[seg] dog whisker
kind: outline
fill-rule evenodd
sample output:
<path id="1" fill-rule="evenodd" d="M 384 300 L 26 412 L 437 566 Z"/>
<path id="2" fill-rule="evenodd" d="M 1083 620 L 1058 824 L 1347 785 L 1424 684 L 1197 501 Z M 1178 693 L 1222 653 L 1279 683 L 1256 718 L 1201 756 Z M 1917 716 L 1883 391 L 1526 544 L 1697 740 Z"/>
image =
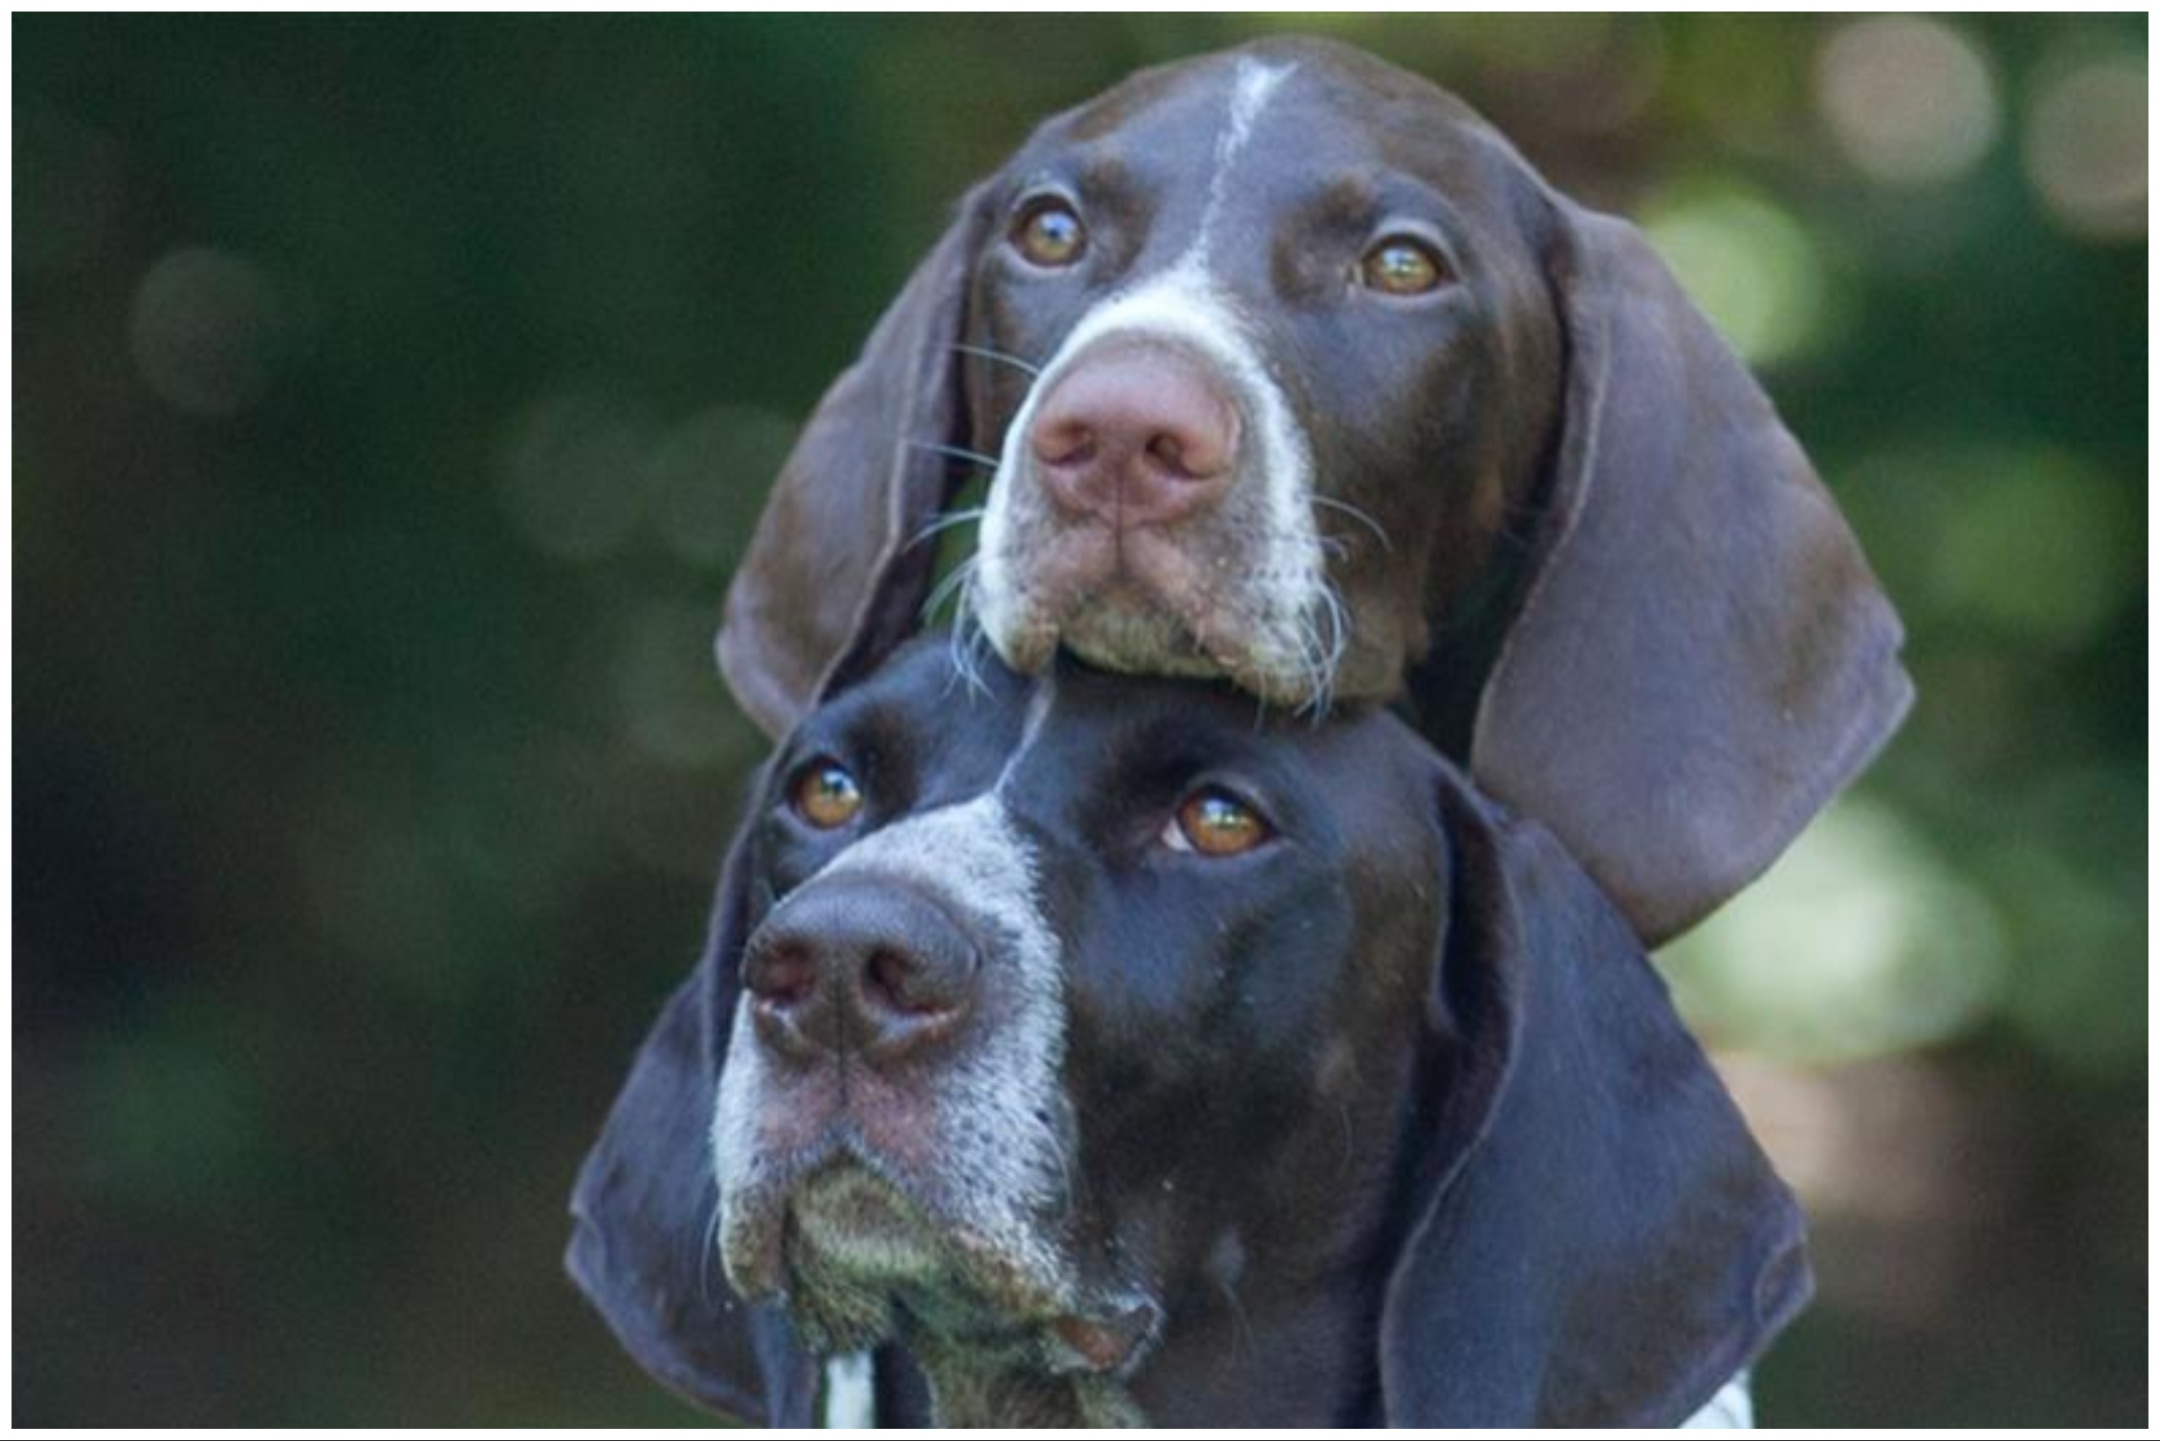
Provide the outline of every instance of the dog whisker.
<path id="1" fill-rule="evenodd" d="M 980 696 L 990 693 L 981 673 L 989 652 L 988 637 L 970 615 L 965 626 L 965 633 L 962 637 L 956 624 L 957 665 L 972 694 Z"/>
<path id="2" fill-rule="evenodd" d="M 905 443 L 911 448 L 937 454 L 983 467 L 994 471 L 1000 463 L 997 458 L 965 447 L 946 443 L 918 440 L 910 440 Z"/>
<path id="3" fill-rule="evenodd" d="M 935 585 L 923 604 L 920 613 L 922 619 L 929 620 L 950 600 L 959 594 L 964 605 L 964 594 L 976 564 L 976 558 L 971 556 L 964 560 Z"/>
<path id="4" fill-rule="evenodd" d="M 1208 1277 L 1220 1294 L 1233 1322 L 1227 1364 L 1234 1368 L 1241 1353 L 1258 1354 L 1257 1335 L 1237 1287 L 1244 1267 L 1244 1255 L 1234 1236 L 1227 1236 L 1218 1242 L 1206 1268 Z"/>
<path id="5" fill-rule="evenodd" d="M 1348 615 L 1333 586 L 1323 578 L 1315 589 L 1315 605 L 1299 618 L 1301 666 L 1308 683 L 1309 700 L 1299 709 L 1318 725 L 1332 708 L 1335 683 L 1348 645 Z M 1324 622 L 1326 634 L 1324 643 L 1321 635 Z"/>
<path id="6" fill-rule="evenodd" d="M 1046 1153 L 1055 1159 L 1058 1171 L 1059 1207 L 1058 1214 L 1062 1217 L 1070 1217 L 1078 1208 L 1079 1198 L 1074 1166 L 1067 1146 L 1057 1144 L 1053 1138 L 1051 1143 L 1045 1147 Z M 1053 1129 L 1045 1125 L 1044 1130 L 1047 1135 Z"/>
<path id="7" fill-rule="evenodd" d="M 1310 496 L 1311 502 L 1316 506 L 1337 511 L 1365 526 L 1377 539 L 1383 550 L 1393 552 L 1392 541 L 1385 527 L 1367 512 L 1345 501 L 1315 493 Z"/>
<path id="8" fill-rule="evenodd" d="M 975 619 L 973 603 L 978 571 L 977 557 L 971 557 L 954 571 L 948 581 L 956 581 L 954 612 L 949 644 L 954 672 L 973 695 L 987 694 L 988 688 L 981 676 L 982 656 L 988 645 L 987 636 Z"/>
<path id="9" fill-rule="evenodd" d="M 955 343 L 952 348 L 956 351 L 1013 367 L 1032 377 L 1041 375 L 1041 368 L 1019 357 L 992 347 L 969 343 Z"/>
<path id="10" fill-rule="evenodd" d="M 713 1272 L 720 1262 L 719 1235 L 721 1221 L 719 1208 L 716 1202 L 711 1209 L 708 1221 L 702 1230 L 696 1269 L 701 1297 L 708 1305 L 715 1301 L 712 1288 Z"/>
<path id="11" fill-rule="evenodd" d="M 1238 526 L 1228 536 L 1238 542 L 1250 544 L 1273 541 L 1287 541 L 1300 545 L 1309 543 L 1317 546 L 1325 555 L 1338 560 L 1347 557 L 1351 551 L 1351 541 L 1343 535 L 1302 530 L 1276 531 L 1264 526 Z"/>
<path id="12" fill-rule="evenodd" d="M 908 541 L 903 549 L 911 549 L 937 534 L 958 525 L 979 520 L 986 514 L 987 507 L 975 507 L 947 513 L 933 520 Z"/>

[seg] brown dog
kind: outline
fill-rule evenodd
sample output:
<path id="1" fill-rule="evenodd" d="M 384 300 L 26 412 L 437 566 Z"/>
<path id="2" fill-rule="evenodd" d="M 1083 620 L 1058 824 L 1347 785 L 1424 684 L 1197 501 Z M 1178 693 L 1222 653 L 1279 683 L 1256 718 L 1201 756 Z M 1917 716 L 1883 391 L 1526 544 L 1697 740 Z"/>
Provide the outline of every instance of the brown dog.
<path id="1" fill-rule="evenodd" d="M 1269 701 L 1321 709 L 1333 698 L 1397 698 L 1484 789 L 1553 827 L 1652 944 L 1683 930 L 1755 876 L 1887 739 L 1910 701 L 1897 621 L 1829 496 L 1763 394 L 1631 227 L 1566 201 L 1463 104 L 1417 78 L 1338 44 L 1281 39 L 1146 72 L 1040 127 L 1003 170 L 981 183 L 813 417 L 780 479 L 730 596 L 718 654 L 735 694 L 769 734 L 782 735 L 825 681 L 870 668 L 916 627 L 933 578 L 933 547 L 919 542 L 958 488 L 955 450 L 996 461 L 965 610 L 1009 664 L 1033 673 L 1062 645 L 1106 669 L 1225 676 Z"/>

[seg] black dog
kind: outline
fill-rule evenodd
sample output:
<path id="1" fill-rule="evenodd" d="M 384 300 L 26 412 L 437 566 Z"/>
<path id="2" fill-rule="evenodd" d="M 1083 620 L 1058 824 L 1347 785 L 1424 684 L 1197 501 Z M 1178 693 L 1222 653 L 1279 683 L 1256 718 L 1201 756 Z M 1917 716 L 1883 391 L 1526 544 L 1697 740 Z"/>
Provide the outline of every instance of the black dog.
<path id="1" fill-rule="evenodd" d="M 700 1402 L 777 1425 L 808 1421 L 818 1354 L 879 1346 L 883 1420 L 922 1419 L 918 1365 L 945 1423 L 1236 1425 L 1662 1425 L 1688 1417 L 1752 1360 L 1806 1297 L 1799 1217 L 1620 918 L 1545 831 L 1494 809 L 1393 716 L 1366 707 L 1322 725 L 1273 717 L 1227 686 L 1107 677 L 1068 666 L 1033 686 L 998 670 L 982 691 L 958 683 L 945 647 L 922 645 L 813 713 L 774 761 L 729 862 L 705 961 L 668 1006 L 578 1183 L 570 1268 L 643 1365 Z"/>
<path id="2" fill-rule="evenodd" d="M 1038 129 L 1003 170 L 981 183 L 812 420 L 781 476 L 732 591 L 718 651 L 736 697 L 777 738 L 828 680 L 863 674 L 919 624 L 936 548 L 920 541 L 955 493 L 955 449 L 995 460 L 967 607 L 1009 665 L 1039 671 L 1059 646 L 1123 673 L 1224 675 L 1272 702 L 1324 709 L 1328 697 L 1407 699 L 1421 731 L 1489 793 L 1551 826 L 1652 945 L 1684 929 L 1757 875 L 1890 735 L 1910 702 L 1897 621 L 1830 498 L 1764 395 L 1631 226 L 1571 204 L 1468 108 L 1422 80 L 1334 43 L 1277 40 L 1146 72 Z"/>

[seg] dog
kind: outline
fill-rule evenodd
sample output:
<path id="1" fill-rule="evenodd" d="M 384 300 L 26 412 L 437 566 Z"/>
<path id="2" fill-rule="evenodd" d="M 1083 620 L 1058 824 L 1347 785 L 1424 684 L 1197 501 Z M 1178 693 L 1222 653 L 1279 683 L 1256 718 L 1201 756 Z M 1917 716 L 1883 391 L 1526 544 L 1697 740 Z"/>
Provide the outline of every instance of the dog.
<path id="1" fill-rule="evenodd" d="M 1633 227 L 1564 199 L 1473 111 L 1423 80 L 1332 41 L 1277 39 L 1139 73 L 1097 99 L 1050 120 L 977 187 L 813 416 L 780 475 L 729 595 L 716 653 L 739 703 L 777 739 L 825 682 L 868 671 L 918 626 L 933 583 L 935 531 L 970 457 L 992 471 L 962 608 L 1009 666 L 1037 673 L 1061 647 L 1118 672 L 1225 676 L 1272 703 L 1324 710 L 1331 698 L 1393 700 L 1486 791 L 1556 832 L 1653 946 L 1685 929 L 1755 877 L 1885 742 L 1910 705 L 1899 623 L 1835 505 L 1767 399 Z"/>
<path id="2" fill-rule="evenodd" d="M 667 1005 L 576 1184 L 568 1268 L 642 1365 L 696 1401 L 768 1425 L 810 1422 L 821 1356 L 876 1348 L 879 1419 L 959 1425 L 1674 1425 L 1729 1385 L 1805 1301 L 1810 1285 L 1800 1217 L 1619 915 L 1542 826 L 1510 817 L 1384 708 L 1354 705 L 1321 725 L 1272 713 L 1223 683 L 1109 676 L 1064 659 L 1032 682 L 992 664 L 977 689 L 962 684 L 948 647 L 927 637 L 814 710 L 770 763 L 726 865 L 704 960 Z"/>

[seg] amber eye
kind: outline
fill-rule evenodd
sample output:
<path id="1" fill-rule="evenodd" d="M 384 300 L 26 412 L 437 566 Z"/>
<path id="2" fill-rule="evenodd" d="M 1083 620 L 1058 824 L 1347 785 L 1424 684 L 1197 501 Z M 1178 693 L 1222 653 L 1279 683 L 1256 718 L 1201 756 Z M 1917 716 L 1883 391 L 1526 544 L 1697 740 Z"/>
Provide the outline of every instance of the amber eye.
<path id="1" fill-rule="evenodd" d="M 1453 278 L 1450 268 L 1432 245 L 1416 237 L 1397 235 L 1383 238 L 1367 251 L 1360 264 L 1359 280 L 1366 288 L 1395 296 L 1413 296 L 1433 292 Z"/>
<path id="2" fill-rule="evenodd" d="M 1182 802 L 1160 837 L 1172 850 L 1198 853 L 1213 857 L 1227 857 L 1251 851 L 1271 837 L 1272 832 L 1256 811 L 1227 791 L 1209 786 L 1192 794 Z"/>
<path id="3" fill-rule="evenodd" d="M 1085 251 L 1086 229 L 1069 201 L 1057 196 L 1042 196 L 1028 203 L 1016 217 L 1011 233 L 1011 242 L 1026 259 L 1036 265 L 1048 268 L 1061 268 L 1074 264 Z"/>
<path id="4" fill-rule="evenodd" d="M 864 797 L 852 773 L 831 758 L 818 758 L 798 773 L 791 790 L 790 802 L 795 813 L 811 826 L 821 830 L 837 829 L 853 820 L 862 809 Z"/>

